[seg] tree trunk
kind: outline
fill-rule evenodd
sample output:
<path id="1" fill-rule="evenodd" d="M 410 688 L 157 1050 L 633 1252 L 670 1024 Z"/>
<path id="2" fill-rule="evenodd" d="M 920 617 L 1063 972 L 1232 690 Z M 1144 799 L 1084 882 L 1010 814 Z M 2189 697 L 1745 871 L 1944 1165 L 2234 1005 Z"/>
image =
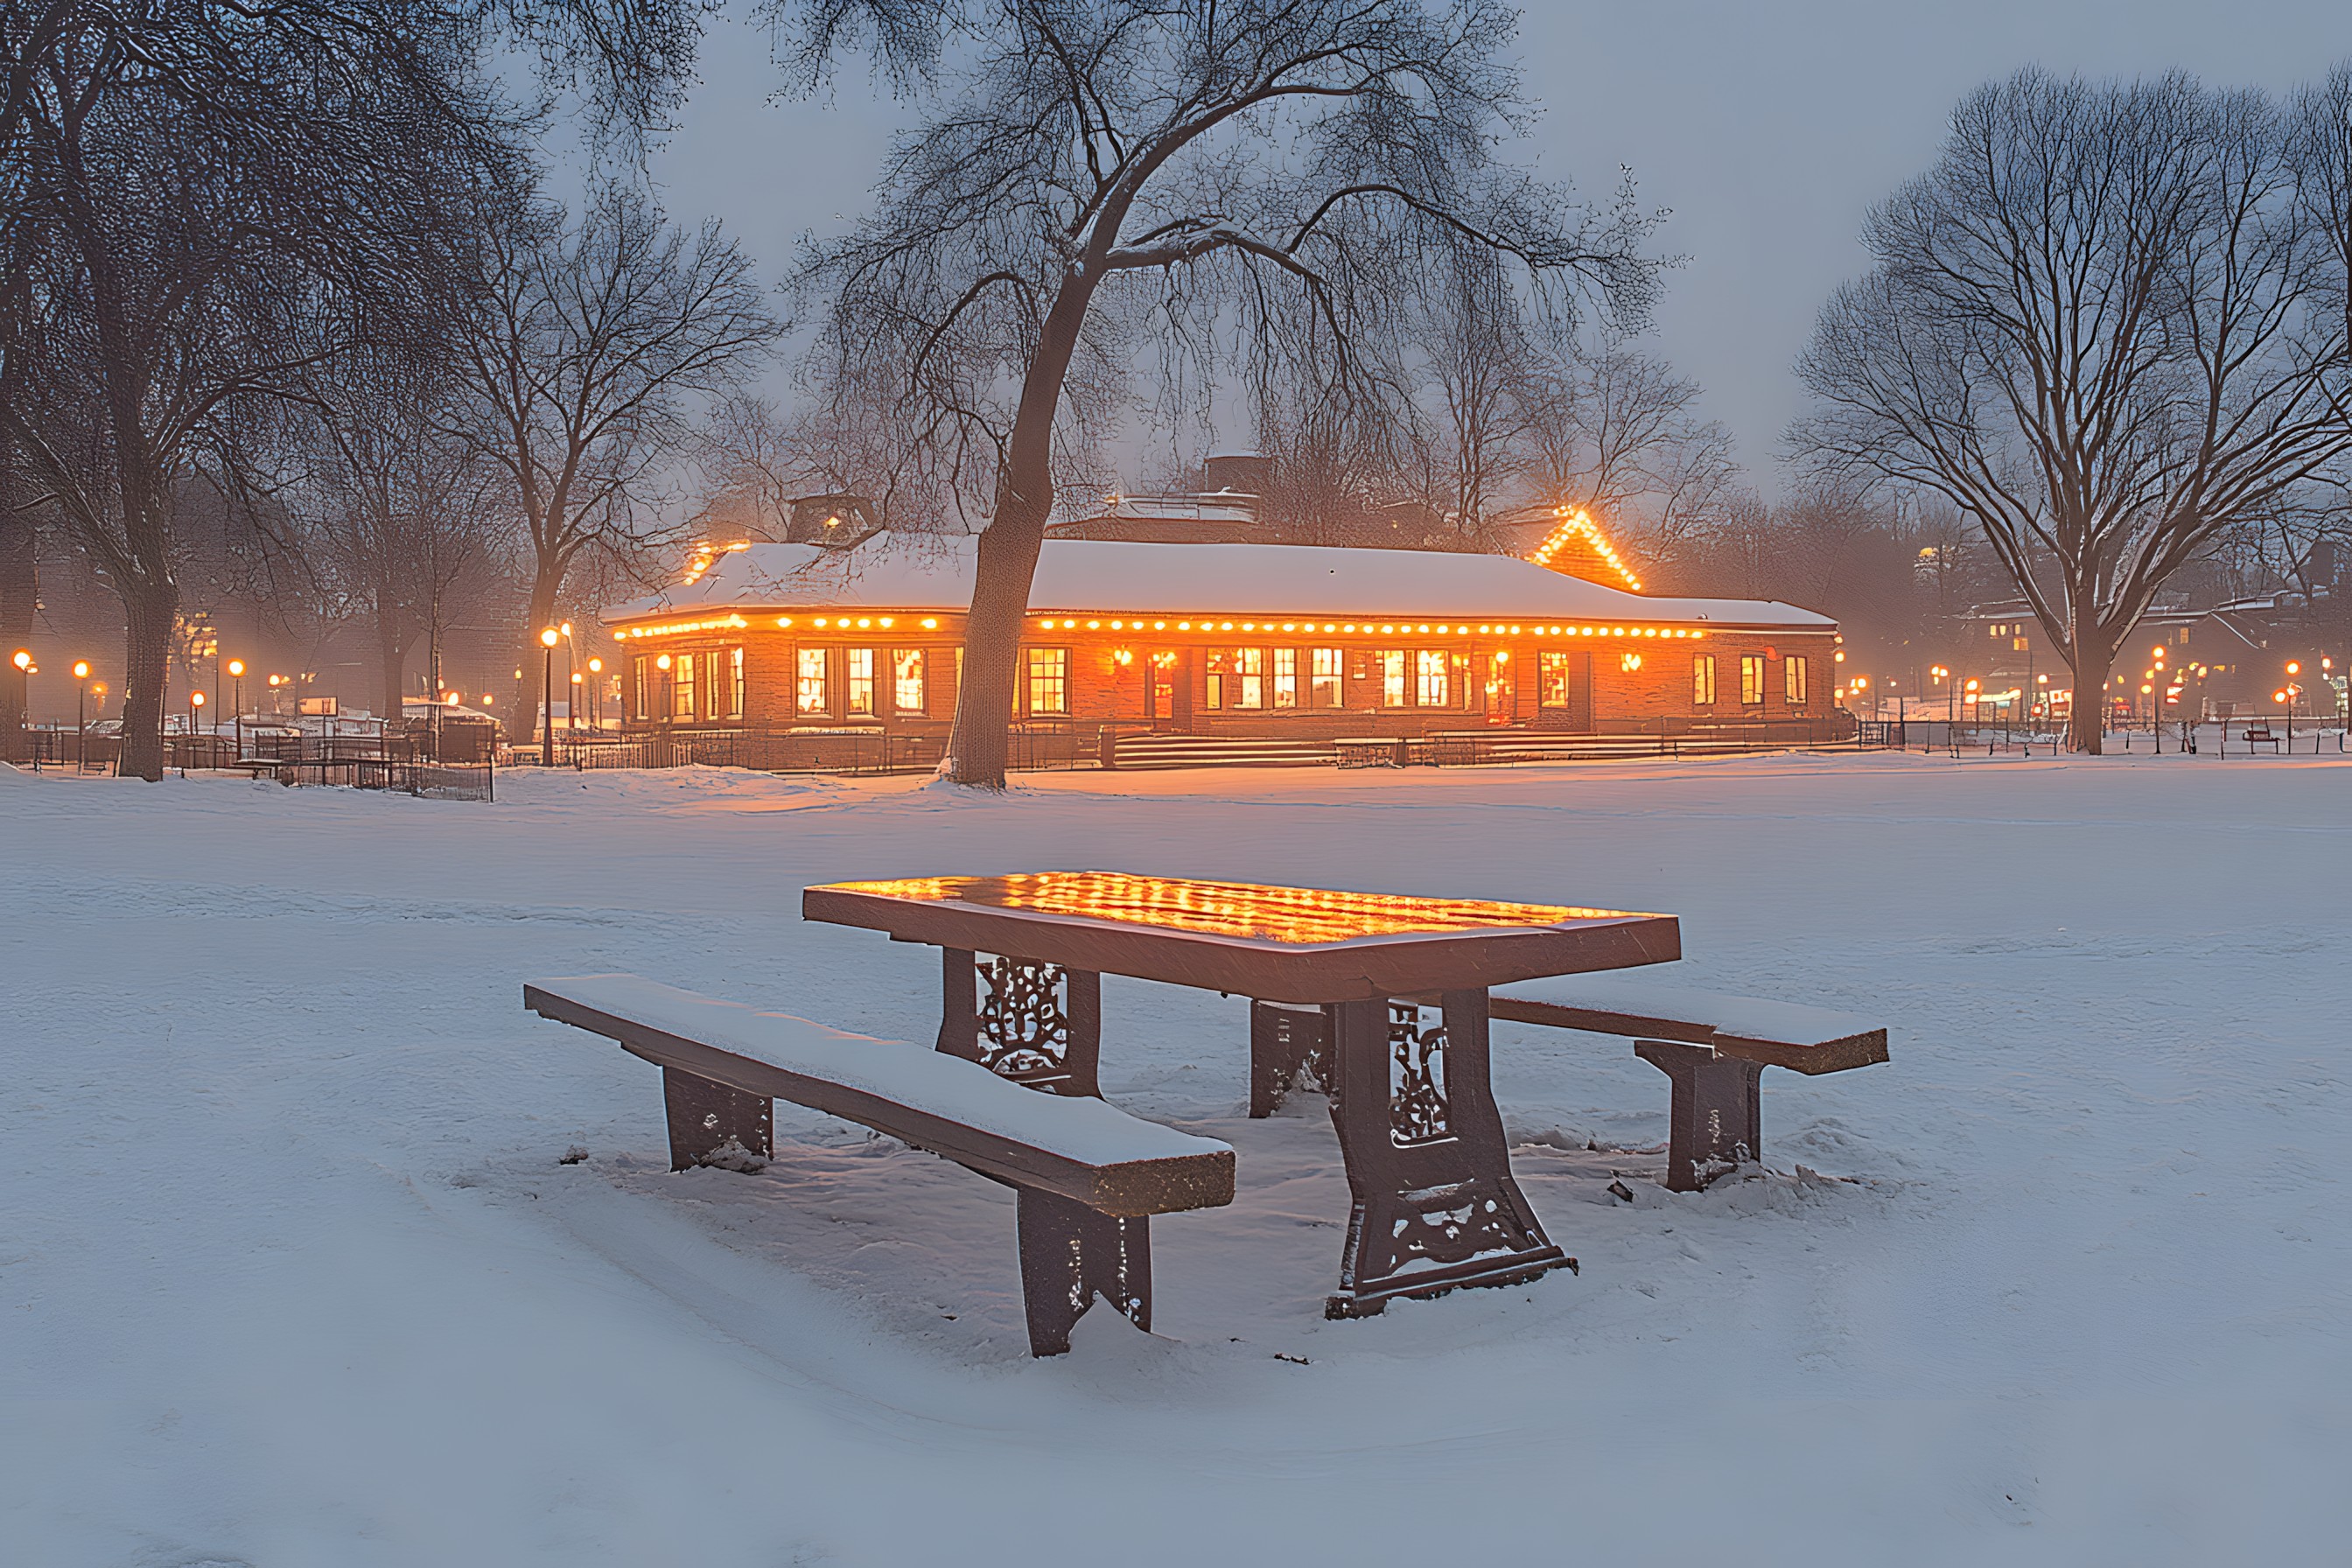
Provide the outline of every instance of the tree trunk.
<path id="1" fill-rule="evenodd" d="M 24 761 L 29 754 L 28 738 L 23 730 L 27 719 L 27 681 L 10 658 L 15 652 L 30 647 L 37 595 L 37 560 L 32 514 L 16 510 L 5 470 L 0 470 L 0 762 Z"/>
<path id="2" fill-rule="evenodd" d="M 167 574 L 121 578 L 118 586 L 126 611 L 127 632 L 120 776 L 158 781 L 163 776 L 165 754 L 163 734 L 165 689 L 172 637 L 179 599 L 176 584 Z"/>
<path id="3" fill-rule="evenodd" d="M 509 744 L 536 743 L 540 737 L 547 651 L 540 640 L 541 630 L 555 624 L 555 606 L 564 569 L 562 564 L 539 562 L 528 602 L 526 624 L 520 636 L 517 668 L 520 671 L 507 739 Z"/>
<path id="4" fill-rule="evenodd" d="M 396 602 L 387 603 L 380 587 L 375 619 L 382 682 L 383 713 L 392 731 L 399 729 L 404 708 L 404 657 L 412 639 Z"/>
<path id="5" fill-rule="evenodd" d="M 1054 501 L 1051 458 L 1053 427 L 1070 363 L 1096 280 L 1082 272 L 1066 282 L 1047 316 L 1027 374 L 996 493 L 995 512 L 977 542 L 973 596 L 967 622 L 964 664 L 953 730 L 940 773 L 953 782 L 1001 790 L 1005 786 L 1021 632 L 1046 522 Z"/>
<path id="6" fill-rule="evenodd" d="M 2071 666 L 2074 693 L 2070 716 L 2067 744 L 2070 750 L 2095 756 L 2103 754 L 2108 684 L 2111 675 L 2112 655 L 2105 651 L 2108 645 L 2105 631 L 2097 623 L 2096 611 L 2078 596 L 2074 627 Z"/>
<path id="7" fill-rule="evenodd" d="M 967 622 L 963 678 L 944 774 L 955 782 L 999 789 L 1005 787 L 1020 642 L 1047 509 L 1014 501 L 1002 508 L 977 542 L 974 595 Z"/>

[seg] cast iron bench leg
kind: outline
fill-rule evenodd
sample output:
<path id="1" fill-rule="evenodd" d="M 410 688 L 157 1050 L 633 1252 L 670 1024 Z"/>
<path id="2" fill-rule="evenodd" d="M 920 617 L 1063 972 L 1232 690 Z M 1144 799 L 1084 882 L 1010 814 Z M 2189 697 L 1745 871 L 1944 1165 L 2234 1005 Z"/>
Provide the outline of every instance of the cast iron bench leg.
<path id="1" fill-rule="evenodd" d="M 1444 992 L 1442 1025 L 1424 1028 L 1420 1006 L 1381 999 L 1335 1004 L 1332 1111 L 1353 1201 L 1339 1291 L 1326 1300 L 1327 1318 L 1378 1314 L 1392 1296 L 1438 1296 L 1456 1288 L 1513 1285 L 1573 1261 L 1549 1242 L 1510 1172 L 1507 1144 L 1488 1078 L 1487 994 L 1476 989 Z"/>
<path id="2" fill-rule="evenodd" d="M 1259 1120 L 1272 1115 L 1296 1084 L 1301 1068 L 1310 1070 L 1328 1090 L 1331 1078 L 1328 1047 L 1329 1022 L 1324 1008 L 1272 1004 L 1251 1001 L 1251 1071 L 1249 1117 Z"/>
<path id="3" fill-rule="evenodd" d="M 1718 1056 L 1711 1047 L 1678 1042 L 1638 1040 L 1634 1054 L 1668 1074 L 1672 1086 L 1667 1188 L 1677 1192 L 1699 1191 L 1731 1164 L 1761 1158 L 1759 1063 Z"/>
<path id="4" fill-rule="evenodd" d="M 1098 1294 L 1146 1332 L 1150 1327 L 1150 1267 L 1148 1217 L 1109 1216 L 1060 1194 L 1024 1186 L 1017 1188 L 1017 1237 L 1026 1317 L 1033 1356 L 1058 1355 L 1069 1351 L 1071 1330 Z"/>
<path id="5" fill-rule="evenodd" d="M 764 1159 L 772 1156 L 772 1100 L 734 1089 L 667 1065 L 662 1068 L 673 1172 L 682 1171 L 709 1163 L 709 1158 L 731 1142 L 747 1153 Z"/>

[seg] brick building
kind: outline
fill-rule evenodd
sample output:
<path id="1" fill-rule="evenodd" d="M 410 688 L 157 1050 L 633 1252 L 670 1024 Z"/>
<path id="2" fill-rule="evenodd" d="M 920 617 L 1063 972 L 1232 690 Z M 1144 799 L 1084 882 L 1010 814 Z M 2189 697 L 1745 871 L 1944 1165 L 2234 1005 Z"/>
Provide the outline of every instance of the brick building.
<path id="1" fill-rule="evenodd" d="M 1017 682 L 1017 716 L 1026 723 L 1251 736 L 1333 737 L 1507 726 L 1552 731 L 1647 733 L 1759 721 L 1830 734 L 1837 626 L 1826 617 L 1778 602 L 1654 598 L 1503 556 L 1248 543 L 1150 543 L 1048 539 L 1035 572 Z M 628 727 L 777 731 L 828 726 L 943 736 L 953 717 L 972 570 L 972 539 L 883 539 L 845 552 L 802 544 L 751 544 L 719 552 L 684 584 L 604 613 L 620 654 Z"/>

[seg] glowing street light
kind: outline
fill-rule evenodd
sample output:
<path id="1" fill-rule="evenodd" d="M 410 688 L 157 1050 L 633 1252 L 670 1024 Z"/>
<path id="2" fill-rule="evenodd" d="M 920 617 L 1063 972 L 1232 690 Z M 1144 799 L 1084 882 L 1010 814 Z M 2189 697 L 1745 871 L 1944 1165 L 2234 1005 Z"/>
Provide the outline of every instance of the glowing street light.
<path id="1" fill-rule="evenodd" d="M 563 635 L 555 626 L 542 628 L 539 637 L 543 648 L 543 707 L 545 715 L 541 760 L 542 765 L 552 766 L 554 762 L 554 727 L 552 714 L 552 653 Z"/>
<path id="2" fill-rule="evenodd" d="M 592 679 L 591 691 L 592 706 L 592 727 L 601 732 L 601 674 L 604 665 L 601 658 L 591 657 L 586 664 Z"/>

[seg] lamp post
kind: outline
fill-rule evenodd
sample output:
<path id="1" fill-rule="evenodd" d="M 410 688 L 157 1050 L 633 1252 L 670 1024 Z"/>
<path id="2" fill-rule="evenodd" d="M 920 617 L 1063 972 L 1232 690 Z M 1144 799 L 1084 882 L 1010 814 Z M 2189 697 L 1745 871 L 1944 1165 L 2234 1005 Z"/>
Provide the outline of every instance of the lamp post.
<path id="1" fill-rule="evenodd" d="M 80 773 L 86 765 L 86 719 L 87 684 L 91 667 L 87 660 L 76 662 L 72 668 L 77 686 L 77 773 Z"/>
<path id="2" fill-rule="evenodd" d="M 205 693 L 193 686 L 194 674 L 189 697 L 189 720 L 188 757 L 195 756 L 198 725 L 205 700 Z M 183 778 L 186 776 L 187 763 L 184 762 L 182 771 Z"/>
<path id="3" fill-rule="evenodd" d="M 601 734 L 601 674 L 604 667 L 601 658 L 593 657 L 587 661 L 591 680 L 592 717 L 592 729 Z"/>
<path id="4" fill-rule="evenodd" d="M 562 636 L 554 626 L 542 628 L 540 637 L 543 650 L 543 700 L 544 718 L 541 765 L 551 766 L 554 762 L 554 728 L 552 713 L 552 653 Z"/>
<path id="5" fill-rule="evenodd" d="M 20 648 L 12 655 L 10 662 L 20 677 L 20 689 L 23 694 L 16 717 L 17 728 L 26 736 L 26 743 L 31 749 L 35 771 L 38 773 L 40 763 L 39 747 L 30 735 L 29 709 L 29 677 L 34 671 L 33 658 L 28 649 Z"/>
<path id="6" fill-rule="evenodd" d="M 243 660 L 229 660 L 226 668 L 233 682 L 233 719 L 236 755 L 241 760 L 244 756 L 242 746 L 242 678 L 247 668 Z"/>
<path id="7" fill-rule="evenodd" d="M 674 709 L 674 684 L 672 655 L 664 652 L 656 658 L 656 666 L 663 676 L 663 697 L 659 718 L 660 723 L 667 724 L 670 721 Z"/>

